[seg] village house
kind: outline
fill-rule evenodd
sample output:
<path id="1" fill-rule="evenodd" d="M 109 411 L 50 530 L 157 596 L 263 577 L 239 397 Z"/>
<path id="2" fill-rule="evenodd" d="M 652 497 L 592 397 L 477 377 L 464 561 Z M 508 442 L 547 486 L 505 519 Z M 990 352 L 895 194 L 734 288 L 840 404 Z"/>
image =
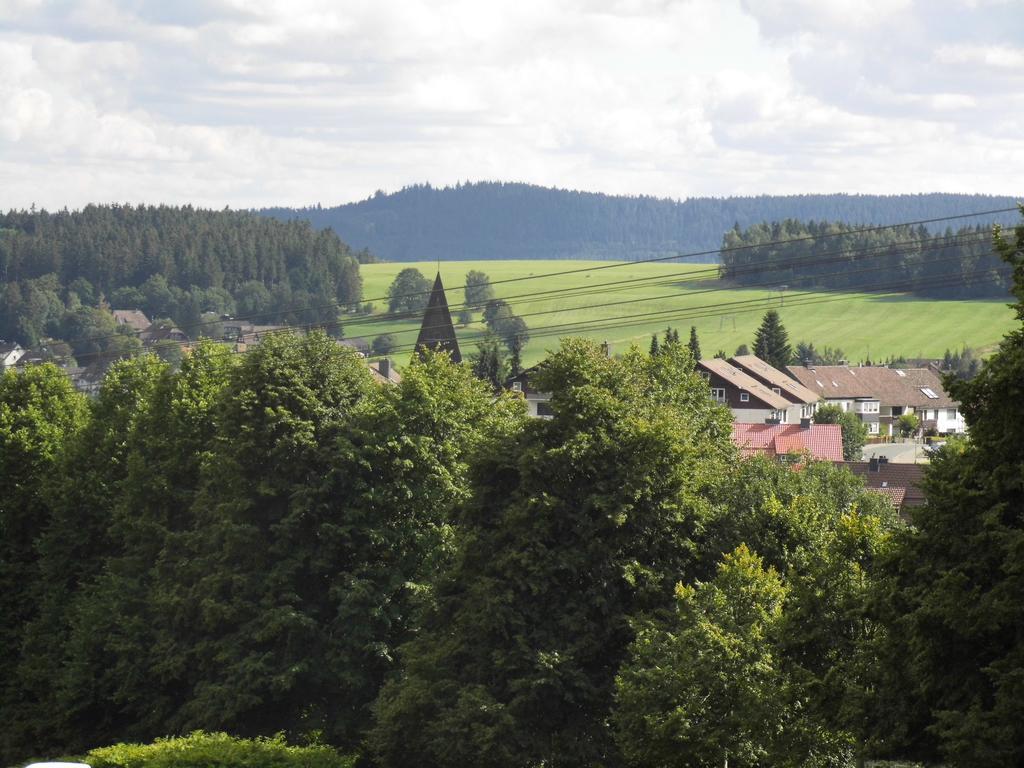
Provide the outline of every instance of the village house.
<path id="1" fill-rule="evenodd" d="M 7 342 L 0 339 L 0 372 L 14 366 L 25 356 L 26 350 L 20 346 L 17 342 Z"/>
<path id="2" fill-rule="evenodd" d="M 808 366 L 788 366 L 788 373 L 801 384 L 829 403 L 839 405 L 844 411 L 856 413 L 866 425 L 871 435 L 894 435 L 898 430 L 896 423 L 903 414 L 917 414 L 923 430 L 932 430 L 941 434 L 960 434 L 966 432 L 966 426 L 958 404 L 945 391 L 937 374 L 932 370 L 923 368 L 909 369 L 863 366 Z"/>
<path id="3" fill-rule="evenodd" d="M 529 416 L 536 418 L 550 418 L 554 415 L 549 402 L 551 398 L 550 393 L 538 391 L 530 385 L 531 376 L 538 370 L 538 366 L 533 366 L 506 380 L 504 386 L 506 390 L 522 394 L 526 403 Z"/>
<path id="4" fill-rule="evenodd" d="M 112 309 L 111 312 L 117 325 L 130 327 L 136 335 L 140 334 L 148 329 L 152 324 L 148 317 L 140 309 Z"/>
<path id="5" fill-rule="evenodd" d="M 925 502 L 925 495 L 921 487 L 925 469 L 922 465 L 907 463 L 893 463 L 884 458 L 874 458 L 869 461 L 837 462 L 837 464 L 863 479 L 867 488 L 886 497 L 900 514 L 905 514 L 911 508 L 922 506 Z"/>
<path id="6" fill-rule="evenodd" d="M 751 424 L 780 423 L 800 423 L 804 403 L 794 403 L 724 359 L 712 358 L 697 361 L 697 371 L 708 380 L 711 396 L 714 401 L 729 407 L 735 422 Z"/>
<path id="7" fill-rule="evenodd" d="M 774 394 L 779 395 L 795 406 L 799 407 L 799 418 L 803 419 L 813 417 L 820 399 L 819 395 L 805 387 L 786 373 L 775 368 L 754 355 L 738 355 L 728 359 L 730 363 L 770 389 Z"/>
<path id="8" fill-rule="evenodd" d="M 744 456 L 765 455 L 786 460 L 807 456 L 816 460 L 843 462 L 843 450 L 841 426 L 831 424 L 814 424 L 805 418 L 800 424 L 775 424 L 734 422 L 732 429 L 732 440 Z"/>

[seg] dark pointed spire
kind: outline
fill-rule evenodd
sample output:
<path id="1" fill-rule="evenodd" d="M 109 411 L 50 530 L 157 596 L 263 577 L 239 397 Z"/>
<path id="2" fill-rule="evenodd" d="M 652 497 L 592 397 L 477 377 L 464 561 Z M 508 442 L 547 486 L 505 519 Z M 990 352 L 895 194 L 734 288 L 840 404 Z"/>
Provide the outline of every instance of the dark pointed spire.
<path id="1" fill-rule="evenodd" d="M 461 356 L 440 274 L 438 271 L 428 302 L 416 345 L 417 352 L 426 348 L 448 352 L 453 362 L 461 363 Z"/>

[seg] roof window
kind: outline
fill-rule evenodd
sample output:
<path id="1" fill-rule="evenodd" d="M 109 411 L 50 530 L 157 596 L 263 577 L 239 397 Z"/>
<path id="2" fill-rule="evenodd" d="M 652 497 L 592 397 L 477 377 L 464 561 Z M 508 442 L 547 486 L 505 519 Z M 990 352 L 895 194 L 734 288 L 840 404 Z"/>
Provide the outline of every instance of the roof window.
<path id="1" fill-rule="evenodd" d="M 930 388 L 926 387 L 921 387 L 921 392 L 931 399 L 938 399 L 939 396 Z"/>

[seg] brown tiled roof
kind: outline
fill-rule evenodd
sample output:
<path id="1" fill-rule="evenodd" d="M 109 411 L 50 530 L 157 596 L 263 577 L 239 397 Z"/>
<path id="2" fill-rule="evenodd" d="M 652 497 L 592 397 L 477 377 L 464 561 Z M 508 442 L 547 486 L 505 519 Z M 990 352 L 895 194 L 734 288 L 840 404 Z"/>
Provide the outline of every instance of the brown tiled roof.
<path id="1" fill-rule="evenodd" d="M 881 462 L 876 465 L 876 469 L 872 470 L 870 462 L 843 462 L 836 462 L 864 480 L 867 487 L 877 489 L 902 488 L 907 491 L 902 505 L 910 507 L 922 505 L 926 499 L 920 486 L 926 469 L 923 465 L 907 463 Z"/>
<path id="2" fill-rule="evenodd" d="M 733 423 L 732 428 L 732 440 L 744 454 L 763 453 L 770 455 L 782 455 L 807 451 L 816 459 L 837 462 L 842 462 L 842 438 L 840 425 L 828 425 L 813 424 L 808 427 L 802 427 L 798 425 L 778 425 Z"/>
<path id="3" fill-rule="evenodd" d="M 918 401 L 909 404 L 930 408 L 959 407 L 959 403 L 951 398 L 942 385 L 941 379 L 933 370 L 926 368 L 904 369 L 906 381 L 917 391 Z M 926 387 L 939 397 L 930 398 L 922 392 Z"/>
<path id="4" fill-rule="evenodd" d="M 738 355 L 730 358 L 729 362 L 745 371 L 761 376 L 783 392 L 794 398 L 796 402 L 815 403 L 820 399 L 820 395 L 806 387 L 782 371 L 775 368 L 754 355 Z"/>
<path id="5" fill-rule="evenodd" d="M 774 393 L 769 388 L 731 364 L 727 361 L 719 358 L 698 360 L 698 365 L 730 382 L 741 390 L 746 390 L 773 408 L 778 409 L 786 409 L 792 404 L 780 395 Z"/>
<path id="6" fill-rule="evenodd" d="M 897 487 L 887 487 L 883 488 L 867 487 L 868 491 L 881 495 L 888 499 L 896 510 L 901 509 L 905 502 L 905 497 L 907 492 L 907 488 Z"/>
<path id="7" fill-rule="evenodd" d="M 111 311 L 117 323 L 127 325 L 138 332 L 144 331 L 151 325 L 150 321 L 142 311 L 137 309 L 113 309 Z"/>
<path id="8" fill-rule="evenodd" d="M 958 405 L 945 391 L 938 376 L 931 370 L 922 368 L 908 369 L 897 369 L 885 367 L 813 366 L 788 366 L 787 371 L 807 388 L 820 393 L 822 397 L 834 399 L 872 397 L 884 405 L 924 407 L 954 407 Z M 931 398 L 923 391 L 928 388 L 938 397 Z"/>

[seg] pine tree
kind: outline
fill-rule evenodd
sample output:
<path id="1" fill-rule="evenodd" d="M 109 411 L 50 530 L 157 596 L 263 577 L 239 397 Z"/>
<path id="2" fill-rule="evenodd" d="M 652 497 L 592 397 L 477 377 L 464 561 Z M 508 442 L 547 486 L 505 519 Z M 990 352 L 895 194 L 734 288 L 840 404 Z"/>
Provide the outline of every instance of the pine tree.
<path id="1" fill-rule="evenodd" d="M 695 326 L 691 326 L 688 347 L 694 360 L 701 360 L 701 350 L 697 334 L 697 330 Z"/>
<path id="2" fill-rule="evenodd" d="M 774 310 L 768 310 L 765 314 L 754 339 L 754 355 L 781 371 L 791 362 L 792 352 L 788 339 L 788 334 L 781 322 L 778 312 Z"/>
<path id="3" fill-rule="evenodd" d="M 658 355 L 660 351 L 660 347 L 658 339 L 657 334 L 652 334 L 650 346 L 649 353 L 652 357 Z"/>

